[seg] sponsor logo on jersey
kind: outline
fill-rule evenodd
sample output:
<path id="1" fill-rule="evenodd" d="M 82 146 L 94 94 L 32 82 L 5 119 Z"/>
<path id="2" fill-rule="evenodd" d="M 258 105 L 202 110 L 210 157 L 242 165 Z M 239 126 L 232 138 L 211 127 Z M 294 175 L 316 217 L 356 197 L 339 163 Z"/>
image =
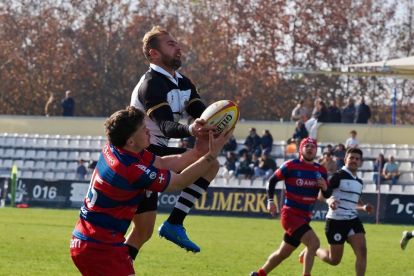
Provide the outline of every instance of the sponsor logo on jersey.
<path id="1" fill-rule="evenodd" d="M 112 167 L 115 163 L 115 161 L 110 154 L 109 146 L 107 145 L 103 148 L 103 152 L 106 157 L 107 157 L 108 161 Z"/>
<path id="2" fill-rule="evenodd" d="M 149 176 L 150 179 L 155 179 L 157 175 L 157 173 L 155 172 L 151 172 L 151 174 Z"/>
<path id="3" fill-rule="evenodd" d="M 141 164 L 137 164 L 139 165 L 135 165 L 135 166 L 143 171 L 144 171 L 144 173 L 148 174 L 146 175 L 150 174 L 150 178 L 152 179 L 156 178 L 154 177 L 156 176 L 152 177 L 152 174 L 157 174 L 154 172 L 151 173 L 151 170 L 149 169 L 145 166 Z"/>
<path id="4" fill-rule="evenodd" d="M 309 180 L 297 179 L 296 181 L 296 185 L 299 186 L 304 186 L 302 185 L 309 186 L 313 186 L 317 185 L 317 182 L 313 180 Z"/>

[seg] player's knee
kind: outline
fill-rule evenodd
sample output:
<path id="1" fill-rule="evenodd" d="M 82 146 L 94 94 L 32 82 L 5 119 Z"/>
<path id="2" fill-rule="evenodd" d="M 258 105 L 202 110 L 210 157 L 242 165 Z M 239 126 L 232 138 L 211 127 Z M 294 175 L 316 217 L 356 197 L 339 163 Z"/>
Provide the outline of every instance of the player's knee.
<path id="1" fill-rule="evenodd" d="M 320 247 L 320 240 L 317 238 L 313 240 L 307 245 L 308 251 L 316 252 Z"/>
<path id="2" fill-rule="evenodd" d="M 336 266 L 340 264 L 341 260 L 340 258 L 332 258 L 330 262 L 330 265 Z"/>
<path id="3" fill-rule="evenodd" d="M 355 250 L 354 254 L 355 252 L 356 257 L 361 258 L 366 258 L 367 256 L 367 250 L 366 246 L 360 246 Z"/>
<path id="4" fill-rule="evenodd" d="M 220 162 L 219 164 L 218 160 L 215 160 L 208 170 L 207 171 L 203 176 L 206 179 L 212 181 L 216 176 L 220 167 Z"/>

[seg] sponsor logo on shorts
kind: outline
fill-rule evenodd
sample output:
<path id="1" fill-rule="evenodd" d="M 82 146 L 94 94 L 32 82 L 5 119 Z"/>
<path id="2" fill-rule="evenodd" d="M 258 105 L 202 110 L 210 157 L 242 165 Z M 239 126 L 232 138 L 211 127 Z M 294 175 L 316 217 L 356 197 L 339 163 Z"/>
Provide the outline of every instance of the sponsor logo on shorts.
<path id="1" fill-rule="evenodd" d="M 81 246 L 81 240 L 77 238 L 73 238 L 72 240 L 71 238 L 70 247 L 71 248 L 80 248 Z"/>
<path id="2" fill-rule="evenodd" d="M 341 234 L 337 233 L 334 235 L 334 240 L 336 241 L 340 241 L 342 237 Z"/>

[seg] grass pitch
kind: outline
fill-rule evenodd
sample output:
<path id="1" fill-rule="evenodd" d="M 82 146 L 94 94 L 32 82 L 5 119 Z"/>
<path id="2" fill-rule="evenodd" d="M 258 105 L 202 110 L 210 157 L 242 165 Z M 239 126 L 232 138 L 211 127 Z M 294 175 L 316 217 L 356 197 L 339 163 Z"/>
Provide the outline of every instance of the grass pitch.
<path id="1" fill-rule="evenodd" d="M 185 224 L 190 238 L 201 247 L 201 253 L 187 253 L 172 243 L 158 237 L 156 230 L 152 239 L 144 246 L 135 262 L 136 275 L 161 276 L 186 275 L 228 275 L 237 276 L 250 275 L 251 270 L 256 270 L 263 265 L 270 253 L 277 249 L 283 236 L 283 231 L 279 220 L 197 216 L 189 216 Z M 27 209 L 5 208 L 0 210 L 0 275 L 80 275 L 70 258 L 69 243 L 72 231 L 78 219 L 78 210 Z M 414 225 L 408 226 L 382 225 L 365 224 L 368 248 L 368 266 L 366 275 L 394 276 L 399 275 L 414 275 L 414 267 L 412 260 L 414 253 L 414 240 L 410 241 L 405 252 L 398 247 L 402 231 L 414 229 Z M 355 257 L 350 246 L 346 246 L 342 263 L 334 268 L 316 258 L 312 275 L 344 276 L 355 275 L 354 270 Z M 296 252 L 269 275 L 302 275 L 302 268 L 297 256 L 303 248 L 302 244 Z M 323 231 L 324 224 L 320 222 L 310 223 L 320 238 L 322 247 L 327 248 L 327 243 Z M 168 216 L 158 215 L 156 226 L 157 228 Z"/>

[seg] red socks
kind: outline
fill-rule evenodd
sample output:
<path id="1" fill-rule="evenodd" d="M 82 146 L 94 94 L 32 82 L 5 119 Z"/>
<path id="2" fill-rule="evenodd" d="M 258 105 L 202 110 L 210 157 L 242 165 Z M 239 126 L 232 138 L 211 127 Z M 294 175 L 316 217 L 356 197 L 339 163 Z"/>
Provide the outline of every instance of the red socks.
<path id="1" fill-rule="evenodd" d="M 303 274 L 303 276 L 312 276 L 309 274 Z"/>
<path id="2" fill-rule="evenodd" d="M 258 272 L 258 276 L 267 276 L 267 274 L 263 271 L 262 267 Z"/>

